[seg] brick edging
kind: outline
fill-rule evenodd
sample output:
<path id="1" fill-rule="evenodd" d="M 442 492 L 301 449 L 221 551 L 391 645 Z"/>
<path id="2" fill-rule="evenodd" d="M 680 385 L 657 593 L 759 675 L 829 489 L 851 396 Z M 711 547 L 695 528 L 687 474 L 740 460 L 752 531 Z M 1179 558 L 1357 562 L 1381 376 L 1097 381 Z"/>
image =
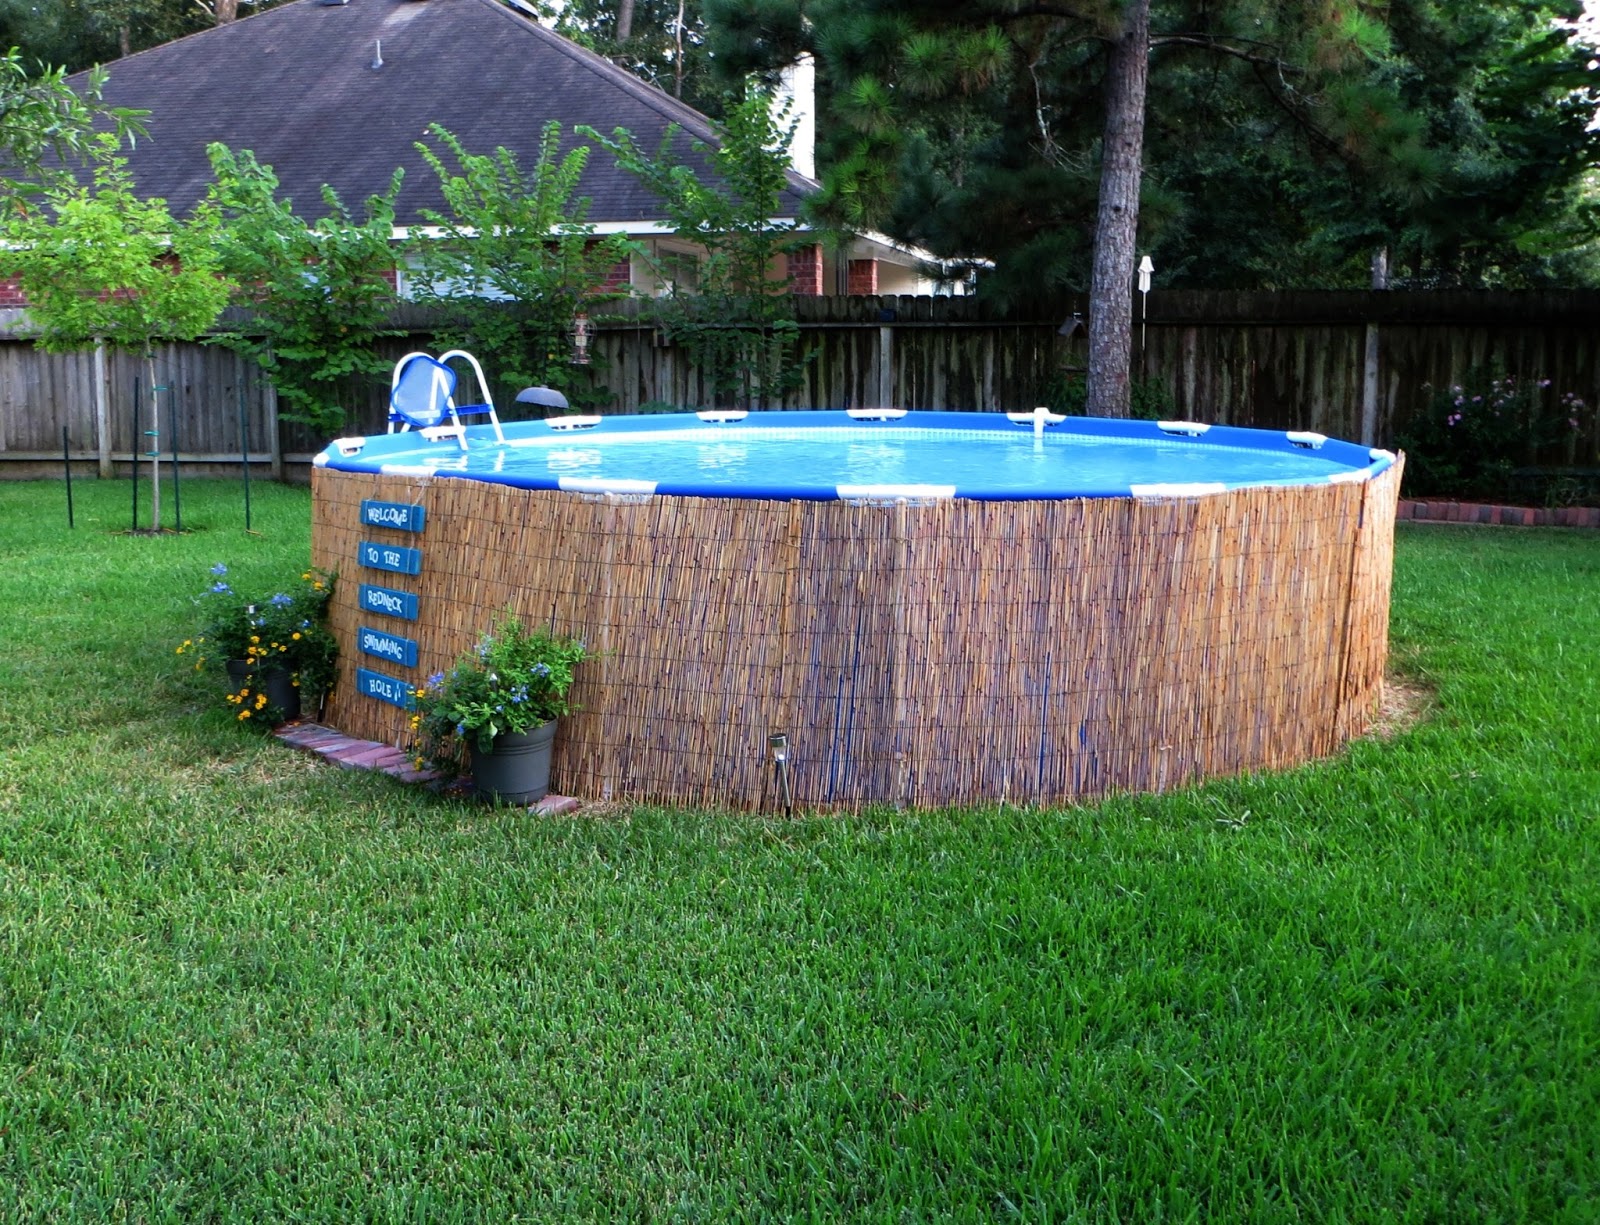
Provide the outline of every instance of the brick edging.
<path id="1" fill-rule="evenodd" d="M 387 744 L 358 739 L 312 721 L 294 721 L 279 726 L 274 733 L 280 742 L 320 757 L 344 768 L 378 770 L 405 783 L 422 783 L 437 787 L 441 780 L 433 771 L 419 768 L 409 755 Z M 580 808 L 582 803 L 576 798 L 550 794 L 533 804 L 525 806 L 536 815 L 547 816 L 565 815 Z"/>
<path id="2" fill-rule="evenodd" d="M 1400 499 L 1396 517 L 1402 521 L 1420 521 L 1525 526 L 1547 526 L 1600 528 L 1600 507 L 1574 507 L 1540 508 L 1439 500 Z"/>

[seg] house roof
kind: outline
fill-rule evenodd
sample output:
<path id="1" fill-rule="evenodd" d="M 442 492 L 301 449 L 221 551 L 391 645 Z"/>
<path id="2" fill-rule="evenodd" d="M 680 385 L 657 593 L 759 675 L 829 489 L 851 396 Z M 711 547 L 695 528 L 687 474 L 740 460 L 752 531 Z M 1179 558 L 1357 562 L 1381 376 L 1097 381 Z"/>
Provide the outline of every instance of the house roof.
<path id="1" fill-rule="evenodd" d="M 205 146 L 214 141 L 252 152 L 277 173 L 281 190 L 307 218 L 322 214 L 321 187 L 326 182 L 353 208 L 386 187 L 397 165 L 405 170 L 395 223 L 421 225 L 421 208 L 443 209 L 437 178 L 414 146 L 433 122 L 445 126 L 474 154 L 506 146 L 526 170 L 534 164 L 545 122 L 558 120 L 569 148 L 576 124 L 588 124 L 603 133 L 626 127 L 644 150 L 655 151 L 669 123 L 704 141 L 713 138 L 707 117 L 496 0 L 298 0 L 120 59 L 111 63 L 104 96 L 110 104 L 147 108 L 149 137 L 138 141 L 128 158 L 139 192 L 166 199 L 175 212 L 186 212 L 203 196 L 212 176 Z M 660 220 L 661 205 L 653 194 L 599 149 L 590 159 L 578 192 L 590 198 L 589 220 L 602 224 Z M 796 217 L 811 181 L 791 174 L 783 214 Z M 692 158 L 687 139 L 679 135 L 679 155 Z"/>

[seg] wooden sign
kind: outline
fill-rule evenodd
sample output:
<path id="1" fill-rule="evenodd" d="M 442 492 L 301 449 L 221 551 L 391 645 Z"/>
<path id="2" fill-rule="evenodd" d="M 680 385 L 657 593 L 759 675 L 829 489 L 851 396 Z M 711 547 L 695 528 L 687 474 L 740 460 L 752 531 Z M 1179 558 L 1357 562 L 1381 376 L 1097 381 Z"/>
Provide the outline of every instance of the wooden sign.
<path id="1" fill-rule="evenodd" d="M 403 709 L 411 709 L 414 704 L 411 683 L 362 668 L 356 668 L 357 691 L 363 695 Z"/>
<path id="2" fill-rule="evenodd" d="M 418 643 L 414 640 L 368 627 L 361 627 L 358 631 L 358 644 L 362 652 L 407 667 L 416 667 L 418 655 Z"/>
<path id="3" fill-rule="evenodd" d="M 360 584 L 357 604 L 363 611 L 377 613 L 410 621 L 418 620 L 418 598 L 415 594 L 386 588 L 370 584 Z"/>
<path id="4" fill-rule="evenodd" d="M 412 576 L 420 574 L 422 555 L 420 549 L 363 541 L 357 546 L 360 563 L 367 567 Z"/>
<path id="5" fill-rule="evenodd" d="M 361 502 L 361 523 L 365 526 L 392 528 L 396 530 L 420 533 L 424 530 L 426 508 L 419 504 L 404 504 L 367 499 Z"/>

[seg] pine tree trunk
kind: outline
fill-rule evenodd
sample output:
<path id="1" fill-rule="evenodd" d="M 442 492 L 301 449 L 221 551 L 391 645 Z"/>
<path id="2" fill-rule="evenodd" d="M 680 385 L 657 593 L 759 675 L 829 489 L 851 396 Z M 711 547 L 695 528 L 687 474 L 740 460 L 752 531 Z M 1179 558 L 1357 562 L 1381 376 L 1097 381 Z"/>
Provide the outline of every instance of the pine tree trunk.
<path id="1" fill-rule="evenodd" d="M 625 43 L 630 39 L 635 7 L 634 0 L 620 0 L 617 7 L 617 12 L 615 32 L 615 40 L 619 45 Z"/>
<path id="2" fill-rule="evenodd" d="M 684 46 L 685 0 L 679 0 L 678 9 L 675 25 L 674 84 L 674 97 L 681 99 L 684 70 L 683 58 Z"/>
<path id="3" fill-rule="evenodd" d="M 1130 407 L 1131 324 L 1148 66 L 1150 0 L 1129 0 L 1122 35 L 1112 44 L 1105 85 L 1106 111 L 1088 326 L 1087 413 L 1097 416 L 1128 417 Z"/>
<path id="4" fill-rule="evenodd" d="M 238 0 L 214 0 L 214 16 L 216 25 L 222 25 L 236 20 L 238 15 Z"/>

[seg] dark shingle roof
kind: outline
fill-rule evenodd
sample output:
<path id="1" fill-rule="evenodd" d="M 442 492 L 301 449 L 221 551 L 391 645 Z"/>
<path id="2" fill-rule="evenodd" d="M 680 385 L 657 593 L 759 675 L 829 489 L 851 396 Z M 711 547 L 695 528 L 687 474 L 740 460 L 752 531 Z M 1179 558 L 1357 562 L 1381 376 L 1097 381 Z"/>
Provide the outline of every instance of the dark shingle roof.
<path id="1" fill-rule="evenodd" d="M 494 0 L 350 0 L 342 5 L 300 0 L 111 63 L 105 96 L 112 104 L 148 108 L 149 139 L 140 139 L 128 158 L 140 193 L 165 198 L 174 211 L 187 211 L 203 194 L 212 176 L 204 147 L 217 140 L 271 165 L 302 216 L 321 215 L 320 186 L 328 182 L 352 208 L 386 187 L 396 165 L 406 169 L 396 222 L 417 225 L 419 208 L 443 208 L 436 177 L 413 146 L 436 121 L 457 135 L 469 151 L 483 154 L 502 144 L 515 152 L 525 170 L 534 164 L 544 123 L 557 119 L 568 142 L 575 124 L 586 123 L 608 135 L 614 127 L 629 128 L 642 148 L 653 152 L 670 122 L 702 140 L 712 135 L 705 116 Z M 591 198 L 592 222 L 639 222 L 662 217 L 655 196 L 597 149 L 578 190 Z M 784 213 L 795 216 L 808 181 L 792 175 Z M 371 67 L 381 45 L 382 68 Z"/>

